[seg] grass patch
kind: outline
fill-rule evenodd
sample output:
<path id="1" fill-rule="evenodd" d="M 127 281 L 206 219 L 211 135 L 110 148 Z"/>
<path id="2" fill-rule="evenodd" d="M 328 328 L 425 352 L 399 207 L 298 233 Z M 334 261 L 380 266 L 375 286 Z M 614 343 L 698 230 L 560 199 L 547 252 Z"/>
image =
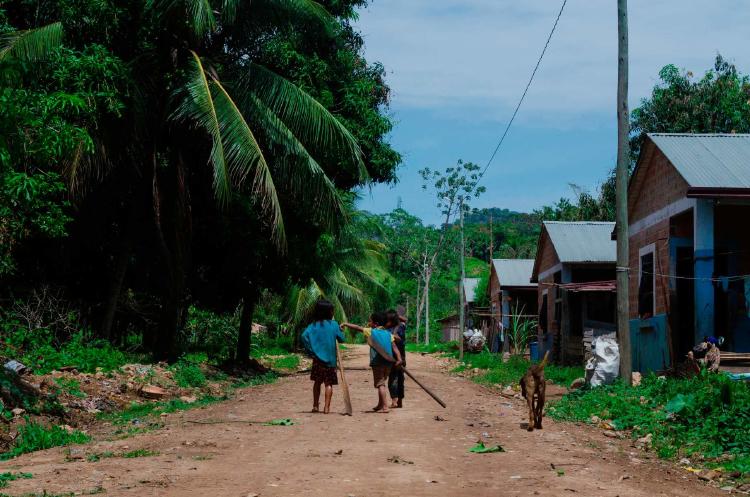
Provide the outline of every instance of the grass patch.
<path id="1" fill-rule="evenodd" d="M 161 455 L 158 451 L 152 451 L 145 449 L 139 449 L 127 452 L 117 453 L 111 451 L 107 451 L 99 453 L 92 453 L 87 456 L 87 461 L 92 462 L 96 462 L 102 459 L 109 458 L 135 458 L 155 456 Z"/>
<path id="2" fill-rule="evenodd" d="M 46 426 L 32 422 L 28 422 L 20 428 L 18 436 L 15 440 L 12 448 L 7 452 L 0 454 L 0 460 L 7 460 L 18 456 L 22 454 L 59 446 L 87 443 L 91 439 L 87 435 L 79 431 L 74 431 L 70 432 L 58 426 Z"/>
<path id="3" fill-rule="evenodd" d="M 185 388 L 197 388 L 205 386 L 207 379 L 199 365 L 182 359 L 169 368 L 173 373 L 174 382 L 180 387 Z"/>
<path id="4" fill-rule="evenodd" d="M 705 373 L 690 379 L 661 379 L 653 375 L 646 376 L 639 386 L 634 387 L 621 383 L 573 392 L 567 395 L 548 409 L 548 413 L 553 419 L 590 423 L 592 416 L 610 420 L 617 430 L 630 430 L 634 438 L 652 434 L 653 448 L 660 457 L 669 458 L 699 456 L 706 459 L 705 464 L 750 475 L 750 387 L 745 383 L 732 381 L 724 374 Z"/>
<path id="5" fill-rule="evenodd" d="M 406 352 L 427 353 L 454 353 L 458 354 L 458 342 L 454 341 L 448 342 L 432 342 L 428 345 L 421 343 L 406 343 Z"/>
<path id="6" fill-rule="evenodd" d="M 289 355 L 285 355 L 281 357 L 274 358 L 272 364 L 272 368 L 277 369 L 282 369 L 293 370 L 298 368 L 300 363 L 300 359 L 298 355 L 294 354 Z"/>
<path id="7" fill-rule="evenodd" d="M 7 487 L 10 481 L 14 481 L 20 479 L 30 479 L 34 476 L 30 473 L 17 473 L 5 472 L 0 474 L 0 488 L 4 488 Z"/>
<path id="8" fill-rule="evenodd" d="M 55 378 L 54 381 L 58 389 L 58 394 L 62 392 L 66 392 L 71 395 L 80 398 L 84 398 L 87 396 L 80 388 L 80 383 L 78 380 L 70 378 Z"/>
<path id="9" fill-rule="evenodd" d="M 207 406 L 230 398 L 227 395 L 219 397 L 211 396 L 204 396 L 192 403 L 186 402 L 180 399 L 172 399 L 168 401 L 161 402 L 139 403 L 133 403 L 122 411 L 100 415 L 100 419 L 111 421 L 115 425 L 131 424 L 135 422 L 165 413 L 172 413 Z"/>

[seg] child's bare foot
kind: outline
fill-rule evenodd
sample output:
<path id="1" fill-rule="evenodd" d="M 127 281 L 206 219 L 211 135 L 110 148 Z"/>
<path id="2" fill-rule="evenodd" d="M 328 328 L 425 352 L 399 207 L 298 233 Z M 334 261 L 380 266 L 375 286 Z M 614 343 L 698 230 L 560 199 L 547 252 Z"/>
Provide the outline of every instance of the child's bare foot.
<path id="1" fill-rule="evenodd" d="M 387 406 L 384 406 L 383 408 L 376 412 L 383 413 L 389 413 L 389 410 Z"/>
<path id="2" fill-rule="evenodd" d="M 372 409 L 373 412 L 377 412 L 382 410 L 385 407 L 379 404 L 373 408 Z"/>
<path id="3" fill-rule="evenodd" d="M 401 398 L 399 398 L 397 402 L 397 408 L 402 408 L 403 406 L 403 399 Z"/>
<path id="4" fill-rule="evenodd" d="M 328 414 L 330 413 L 330 409 L 329 408 L 325 408 L 323 412 L 324 414 Z"/>
<path id="5" fill-rule="evenodd" d="M 319 411 L 319 407 L 317 406 L 313 406 L 312 411 L 310 412 L 314 413 L 318 413 Z"/>
<path id="6" fill-rule="evenodd" d="M 393 401 L 392 402 L 390 406 L 391 409 L 399 407 L 396 401 L 395 400 Z"/>

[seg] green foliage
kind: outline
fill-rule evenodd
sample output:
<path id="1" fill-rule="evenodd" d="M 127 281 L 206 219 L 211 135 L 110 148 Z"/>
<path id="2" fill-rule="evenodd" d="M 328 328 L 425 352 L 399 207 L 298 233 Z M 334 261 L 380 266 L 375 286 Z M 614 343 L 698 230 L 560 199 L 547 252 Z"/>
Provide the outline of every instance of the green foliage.
<path id="1" fill-rule="evenodd" d="M 182 359 L 170 367 L 170 369 L 173 373 L 174 380 L 178 386 L 183 388 L 200 387 L 204 386 L 207 382 L 207 379 L 200 366 L 184 359 Z"/>
<path id="2" fill-rule="evenodd" d="M 473 381 L 481 384 L 492 385 L 517 385 L 520 379 L 532 363 L 521 356 L 514 355 L 510 357 L 507 362 L 503 362 L 501 354 L 495 354 L 486 350 L 477 354 L 465 354 L 463 363 L 457 368 L 459 371 L 476 368 L 489 371 L 473 377 Z M 585 375 L 582 367 L 567 367 L 548 364 L 545 369 L 545 377 L 554 383 L 566 386 L 575 379 Z"/>
<path id="3" fill-rule="evenodd" d="M 188 317 L 183 334 L 185 343 L 185 348 L 190 351 L 201 351 L 206 353 L 210 361 L 219 361 L 232 357 L 239 327 L 239 312 L 220 314 L 191 305 L 188 310 Z"/>
<path id="4" fill-rule="evenodd" d="M 125 452 L 120 454 L 119 457 L 126 458 L 135 458 L 157 456 L 161 454 L 157 451 L 153 451 L 146 449 L 137 449 L 131 451 Z"/>
<path id="5" fill-rule="evenodd" d="M 53 447 L 87 443 L 91 439 L 85 434 L 78 431 L 68 431 L 58 426 L 47 426 L 26 420 L 28 422 L 19 428 L 18 436 L 14 441 L 12 446 L 9 451 L 0 454 L 0 459 L 7 460 L 18 456 L 22 454 L 51 448 Z"/>
<path id="6" fill-rule="evenodd" d="M 691 379 L 662 379 L 652 375 L 643 379 L 641 385 L 633 387 L 618 383 L 593 389 L 585 389 L 568 394 L 548 410 L 550 416 L 557 419 L 588 423 L 594 414 L 602 419 L 610 419 L 617 429 L 631 430 L 633 438 L 652 434 L 654 450 L 662 457 L 690 457 L 695 455 L 716 460 L 725 454 L 730 456 L 728 460 L 720 464 L 727 469 L 748 472 L 747 462 L 750 458 L 750 434 L 747 429 L 750 424 L 750 389 L 746 383 L 731 381 L 726 375 L 704 372 Z"/>
<path id="7" fill-rule="evenodd" d="M 297 355 L 288 355 L 280 357 L 274 358 L 272 367 L 275 369 L 280 369 L 295 370 L 299 367 L 300 361 L 300 357 Z"/>
<path id="8" fill-rule="evenodd" d="M 39 329 L 31 331 L 24 328 L 6 325 L 2 331 L 0 347 L 0 354 L 15 358 L 29 367 L 37 374 L 46 374 L 53 370 L 66 366 L 75 367 L 79 372 L 94 373 L 99 367 L 104 371 L 111 371 L 127 363 L 129 358 L 125 353 L 115 348 L 106 341 L 92 339 L 88 333 L 78 332 L 72 335 L 68 341 L 58 347 L 54 336 L 49 330 Z"/>
<path id="9" fill-rule="evenodd" d="M 429 344 L 419 343 L 407 343 L 406 348 L 407 352 L 426 353 L 441 353 L 450 354 L 457 353 L 458 349 L 458 343 L 454 341 L 448 342 L 431 341 Z"/>
<path id="10" fill-rule="evenodd" d="M 9 482 L 14 481 L 20 479 L 30 479 L 34 476 L 30 473 L 22 473 L 18 472 L 14 473 L 10 472 L 4 472 L 0 474 L 0 488 L 4 488 L 7 487 Z"/>

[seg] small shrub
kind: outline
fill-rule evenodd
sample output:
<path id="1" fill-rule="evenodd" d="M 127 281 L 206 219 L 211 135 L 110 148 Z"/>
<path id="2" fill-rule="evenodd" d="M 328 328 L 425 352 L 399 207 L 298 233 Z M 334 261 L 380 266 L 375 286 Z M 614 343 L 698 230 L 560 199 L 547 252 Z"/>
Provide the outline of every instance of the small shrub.
<path id="1" fill-rule="evenodd" d="M 47 426 L 32 422 L 28 422 L 20 428 L 18 436 L 15 440 L 12 449 L 0 455 L 0 459 L 6 460 L 22 454 L 59 446 L 87 443 L 91 439 L 87 435 L 79 431 L 68 431 L 58 426 Z"/>
<path id="2" fill-rule="evenodd" d="M 194 387 L 198 388 L 204 386 L 207 381 L 206 377 L 201 368 L 196 364 L 187 361 L 183 359 L 174 364 L 170 369 L 172 370 L 174 379 L 178 386 L 185 388 L 189 388 Z"/>

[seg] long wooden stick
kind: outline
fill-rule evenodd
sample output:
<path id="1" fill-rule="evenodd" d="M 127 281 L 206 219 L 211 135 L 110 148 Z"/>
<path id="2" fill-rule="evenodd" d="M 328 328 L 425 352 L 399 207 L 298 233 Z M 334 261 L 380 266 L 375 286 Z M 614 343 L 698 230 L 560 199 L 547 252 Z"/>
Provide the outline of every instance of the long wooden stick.
<path id="1" fill-rule="evenodd" d="M 444 408 L 448 406 L 433 392 L 427 387 L 414 377 L 415 376 L 404 367 L 400 366 L 404 373 L 408 376 L 420 387 L 438 403 Z M 368 344 L 382 357 L 387 361 L 391 363 L 396 363 L 395 359 L 389 354 L 374 340 L 369 337 L 367 339 Z"/>
<path id="2" fill-rule="evenodd" d="M 419 386 L 439 404 L 444 408 L 447 407 L 444 401 L 443 401 L 433 392 L 410 373 L 405 367 L 401 367 L 402 371 L 407 375 Z"/>
<path id="3" fill-rule="evenodd" d="M 349 392 L 344 370 L 342 358 L 338 344 L 336 341 L 337 363 L 341 378 L 342 388 L 342 392 L 344 397 L 345 407 L 345 414 L 352 417 L 353 410 L 352 406 Z"/>

